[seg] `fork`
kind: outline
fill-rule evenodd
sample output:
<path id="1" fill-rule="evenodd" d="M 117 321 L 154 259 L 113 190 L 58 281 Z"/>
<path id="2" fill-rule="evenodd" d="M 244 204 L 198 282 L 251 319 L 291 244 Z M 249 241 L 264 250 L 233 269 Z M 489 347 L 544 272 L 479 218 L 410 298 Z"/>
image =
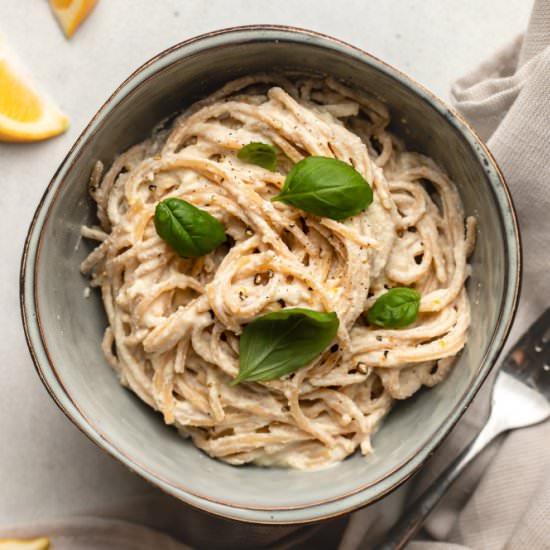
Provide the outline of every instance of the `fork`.
<path id="1" fill-rule="evenodd" d="M 469 463 L 497 436 L 508 431 L 536 424 L 550 418 L 550 308 L 548 308 L 534 323 L 519 340 L 504 360 L 494 382 L 492 393 L 491 411 L 486 423 L 476 437 L 416 501 L 411 505 L 409 509 L 391 529 L 381 546 L 375 546 L 379 550 L 398 550 L 403 548 L 420 528 L 432 510 Z M 364 539 L 363 549 L 367 547 Z"/>

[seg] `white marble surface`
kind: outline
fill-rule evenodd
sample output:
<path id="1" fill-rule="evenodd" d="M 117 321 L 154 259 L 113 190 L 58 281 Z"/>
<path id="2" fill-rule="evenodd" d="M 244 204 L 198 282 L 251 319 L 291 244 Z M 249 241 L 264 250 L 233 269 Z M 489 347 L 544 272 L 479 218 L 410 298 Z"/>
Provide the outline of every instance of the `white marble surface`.
<path id="1" fill-rule="evenodd" d="M 0 227 L 2 254 L 0 269 L 1 352 L 0 381 L 0 524 L 85 512 L 101 507 L 122 505 L 126 499 L 151 493 L 152 489 L 94 446 L 60 413 L 38 380 L 25 345 L 18 308 L 18 277 L 20 256 L 27 227 L 44 188 L 74 139 L 109 94 L 131 71 L 155 53 L 179 41 L 218 28 L 259 22 L 295 25 L 327 33 L 365 49 L 407 73 L 444 99 L 448 99 L 450 83 L 526 26 L 531 0 L 385 0 L 376 1 L 326 0 L 154 0 L 101 0 L 96 10 L 70 42 L 66 41 L 50 14 L 45 0 L 0 0 L 0 29 L 38 82 L 70 116 L 73 124 L 65 135 L 33 146 L 0 144 Z"/>

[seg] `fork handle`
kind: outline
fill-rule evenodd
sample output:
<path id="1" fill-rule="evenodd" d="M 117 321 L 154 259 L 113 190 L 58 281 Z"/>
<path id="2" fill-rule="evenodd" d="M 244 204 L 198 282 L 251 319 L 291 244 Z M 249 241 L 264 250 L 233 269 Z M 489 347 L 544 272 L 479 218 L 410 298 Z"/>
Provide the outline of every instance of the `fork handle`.
<path id="1" fill-rule="evenodd" d="M 472 441 L 436 479 L 414 503 L 410 506 L 408 510 L 390 530 L 389 534 L 380 546 L 376 546 L 377 550 L 401 550 L 419 530 L 428 516 L 452 484 L 467 466 L 492 439 L 502 432 L 494 424 L 490 416 L 488 421 L 478 434 Z M 359 548 L 368 548 L 367 543 L 368 539 L 366 536 Z"/>

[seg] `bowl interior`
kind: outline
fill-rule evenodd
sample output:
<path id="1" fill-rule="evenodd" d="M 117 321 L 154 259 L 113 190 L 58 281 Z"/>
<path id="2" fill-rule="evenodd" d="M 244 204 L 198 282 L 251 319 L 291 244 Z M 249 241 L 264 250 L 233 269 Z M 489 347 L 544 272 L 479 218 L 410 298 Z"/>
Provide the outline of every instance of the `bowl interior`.
<path id="1" fill-rule="evenodd" d="M 130 463 L 140 465 L 168 485 L 213 500 L 253 508 L 300 507 L 337 498 L 373 484 L 383 490 L 382 479 L 397 470 L 420 450 L 425 453 L 442 439 L 441 427 L 447 419 L 458 416 L 474 383 L 480 379 L 480 367 L 490 347 L 506 300 L 509 271 L 509 248 L 516 245 L 511 215 L 503 205 L 506 201 L 495 171 L 476 140 L 462 131 L 460 122 L 398 74 L 361 53 L 321 38 L 280 31 L 276 33 L 235 31 L 181 46 L 146 66 L 119 90 L 95 120 L 58 174 L 44 202 L 50 210 L 43 227 L 35 279 L 35 297 L 42 333 L 53 370 L 69 397 L 101 437 L 113 443 Z M 304 473 L 290 470 L 253 467 L 232 467 L 211 459 L 179 437 L 174 429 L 164 425 L 163 420 L 120 384 L 101 353 L 100 344 L 106 324 L 99 293 L 95 290 L 87 300 L 83 295 L 89 281 L 79 273 L 79 264 L 93 246 L 79 237 L 80 225 L 95 221 L 95 208 L 87 193 L 87 182 L 93 163 L 99 158 L 108 165 L 118 153 L 147 136 L 160 120 L 176 112 L 230 79 L 247 74 L 275 70 L 321 71 L 378 95 L 391 107 L 393 131 L 405 139 L 409 148 L 429 155 L 443 166 L 458 186 L 467 214 L 475 214 L 479 222 L 478 241 L 471 261 L 473 272 L 468 284 L 472 307 L 472 324 L 468 344 L 448 378 L 438 386 L 398 405 L 385 421 L 374 439 L 375 452 L 366 459 L 357 454 L 325 472 Z M 401 470 L 403 479 L 408 475 L 407 464 Z"/>

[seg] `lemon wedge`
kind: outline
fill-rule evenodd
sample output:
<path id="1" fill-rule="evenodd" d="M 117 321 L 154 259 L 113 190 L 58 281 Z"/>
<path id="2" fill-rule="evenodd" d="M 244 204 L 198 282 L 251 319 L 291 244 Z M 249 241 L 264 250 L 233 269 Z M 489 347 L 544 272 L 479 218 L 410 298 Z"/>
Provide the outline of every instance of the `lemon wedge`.
<path id="1" fill-rule="evenodd" d="M 34 87 L 19 65 L 4 39 L 0 35 L 0 140 L 7 141 L 34 141 L 48 138 L 63 132 L 68 128 L 69 122 L 67 116 L 62 113 L 53 102 L 41 95 Z"/>
<path id="2" fill-rule="evenodd" d="M 41 537 L 43 538 L 31 539 L 24 540 L 22 539 L 0 539 L 0 550 L 48 550 L 50 546 L 50 542 L 48 538 Z"/>
<path id="3" fill-rule="evenodd" d="M 87 17 L 96 4 L 96 0 L 49 0 L 50 7 L 62 28 L 67 38 L 70 38 L 78 27 Z"/>

